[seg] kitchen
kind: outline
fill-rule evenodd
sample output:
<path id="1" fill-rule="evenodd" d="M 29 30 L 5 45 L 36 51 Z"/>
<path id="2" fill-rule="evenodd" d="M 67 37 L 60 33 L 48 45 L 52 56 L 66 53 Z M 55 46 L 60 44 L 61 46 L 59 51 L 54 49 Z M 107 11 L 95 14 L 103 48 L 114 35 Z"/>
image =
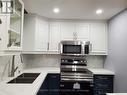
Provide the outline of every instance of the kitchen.
<path id="1" fill-rule="evenodd" d="M 126 67 L 127 57 L 126 50 L 126 35 L 127 27 L 126 29 L 127 19 L 127 0 L 112 0 L 108 1 L 100 0 L 59 0 L 18 0 L 12 0 L 11 4 L 8 0 L 2 0 L 1 4 L 0 27 L 0 95 L 59 95 L 57 94 L 66 95 L 127 95 L 127 86 L 126 78 L 127 80 Z M 9 3 L 13 9 L 12 11 L 4 10 L 4 6 Z M 64 90 L 68 90 L 70 91 L 61 92 Z"/>

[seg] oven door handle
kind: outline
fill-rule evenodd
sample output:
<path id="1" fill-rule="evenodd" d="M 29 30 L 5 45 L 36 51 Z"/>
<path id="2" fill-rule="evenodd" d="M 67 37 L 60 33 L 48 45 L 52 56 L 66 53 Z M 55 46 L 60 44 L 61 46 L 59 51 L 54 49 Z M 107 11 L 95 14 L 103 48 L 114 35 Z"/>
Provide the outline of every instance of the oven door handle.
<path id="1" fill-rule="evenodd" d="M 89 82 L 93 82 L 93 79 L 75 79 L 65 78 L 61 78 L 62 81 L 84 81 Z"/>

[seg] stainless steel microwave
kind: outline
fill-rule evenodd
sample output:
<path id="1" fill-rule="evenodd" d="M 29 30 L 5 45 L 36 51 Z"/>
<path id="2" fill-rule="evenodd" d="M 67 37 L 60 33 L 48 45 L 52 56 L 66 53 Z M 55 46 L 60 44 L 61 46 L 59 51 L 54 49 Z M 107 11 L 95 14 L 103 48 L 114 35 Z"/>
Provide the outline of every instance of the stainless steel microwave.
<path id="1" fill-rule="evenodd" d="M 63 55 L 82 55 L 89 54 L 90 47 L 90 43 L 88 40 L 87 42 L 81 41 L 61 41 L 60 46 L 60 53 Z"/>

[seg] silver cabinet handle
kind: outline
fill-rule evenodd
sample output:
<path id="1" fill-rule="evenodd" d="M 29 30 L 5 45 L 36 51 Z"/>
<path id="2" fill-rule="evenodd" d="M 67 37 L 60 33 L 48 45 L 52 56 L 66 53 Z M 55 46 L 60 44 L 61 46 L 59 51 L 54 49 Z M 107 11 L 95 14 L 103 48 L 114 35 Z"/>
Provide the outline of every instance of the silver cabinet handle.
<path id="1" fill-rule="evenodd" d="M 47 44 L 47 50 L 49 50 L 49 41 Z"/>
<path id="2" fill-rule="evenodd" d="M 0 24 L 2 24 L 2 20 L 0 18 Z"/>
<path id="3" fill-rule="evenodd" d="M 58 46 L 58 52 L 61 53 L 61 45 L 59 41 Z"/>
<path id="4" fill-rule="evenodd" d="M 0 41 L 2 41 L 2 38 L 0 38 Z"/>
<path id="5" fill-rule="evenodd" d="M 0 1 L 0 8 L 4 7 L 3 6 L 2 1 Z"/>
<path id="6" fill-rule="evenodd" d="M 90 46 L 89 51 L 92 51 L 92 44 L 90 42 L 89 48 Z"/>

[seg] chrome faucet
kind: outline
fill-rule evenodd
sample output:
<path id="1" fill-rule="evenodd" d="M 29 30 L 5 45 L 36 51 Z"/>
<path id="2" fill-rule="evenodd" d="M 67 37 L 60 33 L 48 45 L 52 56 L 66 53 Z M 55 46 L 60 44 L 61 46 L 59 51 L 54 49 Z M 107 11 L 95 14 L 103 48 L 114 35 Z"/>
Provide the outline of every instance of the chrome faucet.
<path id="1" fill-rule="evenodd" d="M 10 77 L 14 77 L 16 70 L 17 72 L 18 66 L 15 68 L 15 55 L 13 55 L 12 58 L 11 67 L 11 71 L 10 71 L 8 76 Z M 20 53 L 20 58 L 22 64 L 23 62 L 23 58 L 21 54 Z"/>
<path id="2" fill-rule="evenodd" d="M 11 71 L 9 75 L 9 77 L 14 77 L 15 73 L 18 68 L 18 65 L 15 69 L 15 55 L 13 55 L 12 58 Z"/>

